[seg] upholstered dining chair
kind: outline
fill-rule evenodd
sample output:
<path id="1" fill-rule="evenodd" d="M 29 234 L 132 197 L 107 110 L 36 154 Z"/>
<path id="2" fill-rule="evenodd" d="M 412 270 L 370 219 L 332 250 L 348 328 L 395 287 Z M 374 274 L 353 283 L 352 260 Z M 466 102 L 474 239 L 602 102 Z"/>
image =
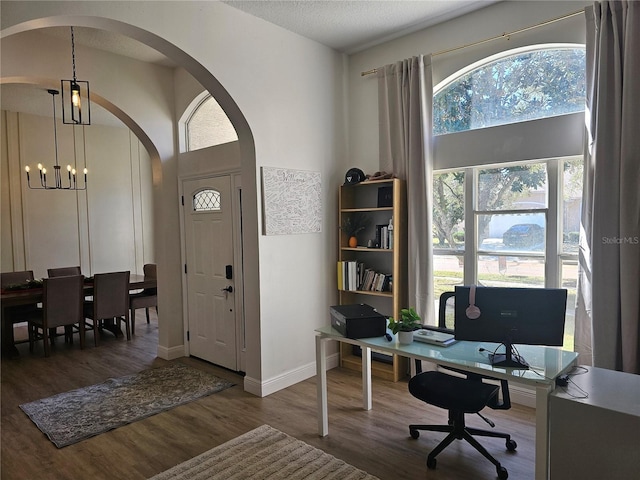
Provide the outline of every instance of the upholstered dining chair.
<path id="1" fill-rule="evenodd" d="M 71 267 L 48 268 L 48 278 L 63 276 L 76 275 L 81 275 L 81 266 L 73 266 Z"/>
<path id="2" fill-rule="evenodd" d="M 419 431 L 427 431 L 444 432 L 449 434 L 427 455 L 427 468 L 436 469 L 436 456 L 455 440 L 465 440 L 486 458 L 494 464 L 499 480 L 508 479 L 508 471 L 472 436 L 485 436 L 505 439 L 507 451 L 516 451 L 517 443 L 511 439 L 510 434 L 468 427 L 465 423 L 465 414 L 477 414 L 493 428 L 495 424 L 479 412 L 486 407 L 503 410 L 511 408 L 508 384 L 507 380 L 500 380 L 500 385 L 484 382 L 485 379 L 496 380 L 491 377 L 440 366 L 439 370 L 418 373 L 409 380 L 409 391 L 415 397 L 430 405 L 433 405 L 448 411 L 448 425 L 409 425 L 410 436 L 415 439 L 419 438 Z M 445 292 L 440 296 L 439 326 L 441 330 L 453 333 L 451 327 L 447 325 L 446 310 L 447 300 L 454 297 L 454 292 Z M 416 361 L 417 372 L 421 371 L 420 367 Z"/>
<path id="3" fill-rule="evenodd" d="M 60 326 L 65 326 L 65 334 L 68 338 L 73 332 L 71 327 L 77 323 L 80 334 L 80 347 L 84 347 L 83 329 L 84 325 L 83 309 L 84 295 L 83 290 L 85 278 L 81 275 L 67 276 L 43 279 L 43 296 L 42 307 L 28 316 L 28 323 L 30 351 L 33 352 L 35 342 L 43 338 L 45 357 L 50 355 L 50 343 L 52 339 L 49 332 Z"/>
<path id="4" fill-rule="evenodd" d="M 15 324 L 27 321 L 27 317 L 37 310 L 37 304 L 33 304 L 3 307 L 3 313 L 6 317 L 2 323 L 2 334 L 3 338 L 13 338 L 13 334 L 9 330 Z M 3 289 L 13 285 L 23 284 L 30 281 L 34 280 L 33 270 L 25 271 L 4 272 L 0 274 L 0 285 Z"/>
<path id="5" fill-rule="evenodd" d="M 141 292 L 130 295 L 130 311 L 131 333 L 135 335 L 135 310 L 141 308 L 145 308 L 146 318 L 148 325 L 150 322 L 149 308 L 155 307 L 157 312 L 157 288 L 146 288 Z M 156 264 L 145 264 L 143 269 L 145 280 L 150 279 L 157 280 L 157 268 Z"/>
<path id="6" fill-rule="evenodd" d="M 99 331 L 102 327 L 104 321 L 117 321 L 125 323 L 127 340 L 131 339 L 130 321 L 129 312 L 129 288 L 130 272 L 128 271 L 97 274 L 93 275 L 93 300 L 84 302 L 84 312 L 85 318 L 91 320 L 91 324 L 86 325 L 93 329 L 94 335 L 94 345 L 98 346 Z"/>

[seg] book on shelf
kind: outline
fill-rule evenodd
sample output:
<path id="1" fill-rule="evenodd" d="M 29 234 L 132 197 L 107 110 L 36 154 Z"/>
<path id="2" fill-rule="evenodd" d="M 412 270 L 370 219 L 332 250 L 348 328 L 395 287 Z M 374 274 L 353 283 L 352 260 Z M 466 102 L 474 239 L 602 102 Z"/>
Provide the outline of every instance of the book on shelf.
<path id="1" fill-rule="evenodd" d="M 384 224 L 376 225 L 375 236 L 375 247 L 382 249 L 393 249 L 393 226 L 391 218 L 388 225 Z"/>
<path id="2" fill-rule="evenodd" d="M 351 261 L 337 261 L 337 286 L 338 290 L 349 291 L 376 291 L 380 292 L 387 291 L 392 291 L 391 285 L 392 279 L 391 275 L 382 273 L 366 267 L 363 262 Z"/>

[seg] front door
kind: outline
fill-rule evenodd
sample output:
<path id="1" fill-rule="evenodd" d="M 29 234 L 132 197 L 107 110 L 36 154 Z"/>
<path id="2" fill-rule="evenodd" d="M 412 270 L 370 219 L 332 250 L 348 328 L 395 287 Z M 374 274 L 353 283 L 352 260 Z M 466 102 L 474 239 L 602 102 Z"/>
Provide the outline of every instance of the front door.
<path id="1" fill-rule="evenodd" d="M 187 299 L 188 317 L 188 337 L 190 354 L 216 364 L 237 371 L 235 314 L 234 307 L 234 287 L 233 244 L 231 183 L 229 175 L 205 179 L 183 181 L 184 207 Z"/>

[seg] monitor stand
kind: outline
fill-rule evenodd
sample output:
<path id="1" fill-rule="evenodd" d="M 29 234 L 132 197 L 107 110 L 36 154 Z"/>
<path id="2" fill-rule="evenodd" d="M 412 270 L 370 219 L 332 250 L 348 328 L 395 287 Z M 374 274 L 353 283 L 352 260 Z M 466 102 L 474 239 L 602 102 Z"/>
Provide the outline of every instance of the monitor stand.
<path id="1" fill-rule="evenodd" d="M 521 369 L 528 369 L 529 367 L 528 363 L 524 359 L 524 358 L 515 352 L 513 346 L 510 342 L 503 343 L 506 353 L 504 354 L 489 354 L 490 363 L 494 366 L 501 367 L 507 367 Z"/>

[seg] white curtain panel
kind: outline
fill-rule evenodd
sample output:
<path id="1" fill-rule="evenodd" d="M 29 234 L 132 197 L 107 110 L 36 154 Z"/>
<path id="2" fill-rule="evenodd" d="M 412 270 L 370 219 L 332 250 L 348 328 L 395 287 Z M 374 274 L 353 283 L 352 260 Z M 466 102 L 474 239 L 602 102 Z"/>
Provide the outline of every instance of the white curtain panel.
<path id="1" fill-rule="evenodd" d="M 585 9 L 587 33 L 587 92 L 585 169 L 580 246 L 580 271 L 578 283 L 578 302 L 576 316 L 576 349 L 580 354 L 581 363 L 639 374 L 640 370 L 640 77 L 640 4 L 632 1 L 603 1 Z"/>
<path id="2" fill-rule="evenodd" d="M 433 89 L 431 59 L 431 55 L 415 57 L 378 68 L 379 139 L 380 170 L 394 173 L 396 177 L 406 180 L 407 198 L 408 252 L 408 304 L 416 309 L 425 324 L 435 324 L 433 281 L 432 211 L 431 193 L 432 189 L 433 144 L 432 137 L 432 117 Z"/>

